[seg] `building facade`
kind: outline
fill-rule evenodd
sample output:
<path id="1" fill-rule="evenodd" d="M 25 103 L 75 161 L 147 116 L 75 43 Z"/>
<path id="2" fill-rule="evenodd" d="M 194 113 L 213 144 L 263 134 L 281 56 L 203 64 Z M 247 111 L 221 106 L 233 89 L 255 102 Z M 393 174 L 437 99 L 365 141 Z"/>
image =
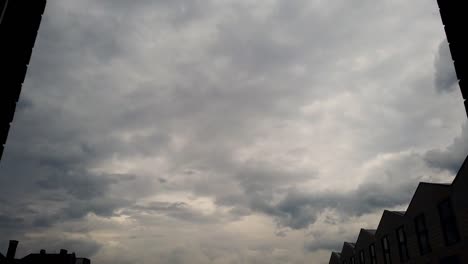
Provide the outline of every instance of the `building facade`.
<path id="1" fill-rule="evenodd" d="M 356 243 L 345 242 L 340 253 L 333 252 L 329 263 L 354 264 L 397 264 L 401 263 L 442 264 L 455 264 L 468 263 L 468 158 L 467 158 L 451 184 L 423 183 L 419 184 L 406 211 L 384 211 L 376 230 L 369 230 L 361 229 L 357 239 Z"/>

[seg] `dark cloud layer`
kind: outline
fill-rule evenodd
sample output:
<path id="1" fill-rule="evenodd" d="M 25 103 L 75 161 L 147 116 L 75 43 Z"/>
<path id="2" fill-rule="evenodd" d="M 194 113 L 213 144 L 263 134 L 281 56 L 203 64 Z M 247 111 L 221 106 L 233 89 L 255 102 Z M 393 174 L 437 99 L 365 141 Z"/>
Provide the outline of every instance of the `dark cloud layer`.
<path id="1" fill-rule="evenodd" d="M 262 197 L 249 192 L 245 192 L 245 196 L 249 197 L 249 207 L 254 210 L 270 215 L 275 218 L 279 227 L 288 227 L 294 229 L 301 229 L 306 228 L 317 221 L 317 217 L 324 211 L 328 209 L 332 209 L 347 217 L 360 216 L 371 213 L 380 211 L 385 208 L 393 208 L 397 206 L 405 205 L 410 200 L 418 182 L 422 180 L 424 176 L 419 174 L 417 170 L 410 168 L 413 166 L 420 166 L 423 160 L 420 155 L 413 153 L 409 153 L 393 157 L 366 172 L 373 176 L 352 190 L 348 191 L 329 190 L 320 192 L 305 192 L 292 187 L 285 190 L 276 189 L 271 192 L 277 194 L 283 191 L 285 196 L 276 203 L 272 203 L 271 195 Z"/>
<path id="2" fill-rule="evenodd" d="M 406 206 L 419 180 L 449 179 L 466 154 L 466 124 L 459 135 L 460 121 L 464 114 L 458 93 L 437 93 L 455 88 L 453 67 L 451 63 L 435 3 L 398 1 L 377 4 L 373 1 L 235 1 L 61 1 L 49 0 L 0 169 L 0 230 L 4 237 L 24 241 L 24 247 L 39 250 L 41 240 L 53 250 L 66 247 L 101 263 L 169 263 L 298 263 L 324 261 L 323 249 L 332 249 L 340 240 L 353 238 L 353 231 L 359 224 L 374 225 L 383 209 Z"/>
<path id="3" fill-rule="evenodd" d="M 428 151 L 425 155 L 425 159 L 427 163 L 431 166 L 435 168 L 448 170 L 455 175 L 458 171 L 462 163 L 468 154 L 468 126 L 466 122 L 462 127 L 461 134 L 453 140 L 453 142 L 444 149 L 435 149 Z"/>

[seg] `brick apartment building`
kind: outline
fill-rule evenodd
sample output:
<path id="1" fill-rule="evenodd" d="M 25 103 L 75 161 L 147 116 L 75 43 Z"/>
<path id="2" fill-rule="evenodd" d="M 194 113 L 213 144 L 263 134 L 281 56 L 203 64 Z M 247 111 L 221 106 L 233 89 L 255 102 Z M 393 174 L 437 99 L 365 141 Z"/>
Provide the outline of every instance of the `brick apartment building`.
<path id="1" fill-rule="evenodd" d="M 400 263 L 447 264 L 455 264 L 468 263 L 468 158 L 467 158 L 451 184 L 423 183 L 419 184 L 406 211 L 384 211 L 376 230 L 369 230 L 361 229 L 357 239 L 356 243 L 344 242 L 341 252 L 332 252 L 329 264 L 396 264 Z"/>

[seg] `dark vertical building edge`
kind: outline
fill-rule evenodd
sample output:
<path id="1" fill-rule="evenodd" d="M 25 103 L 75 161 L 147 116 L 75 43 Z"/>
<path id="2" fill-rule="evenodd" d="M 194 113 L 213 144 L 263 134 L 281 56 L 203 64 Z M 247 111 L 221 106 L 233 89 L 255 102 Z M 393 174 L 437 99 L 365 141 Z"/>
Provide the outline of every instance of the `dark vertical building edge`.
<path id="1" fill-rule="evenodd" d="M 466 36 L 466 25 L 468 24 L 468 20 L 466 14 L 468 4 L 466 0 L 437 0 L 437 1 L 442 22 L 449 46 L 458 82 L 464 101 L 465 109 L 468 116 L 468 85 L 467 87 L 468 61 L 467 48 L 468 42 Z"/>
<path id="2" fill-rule="evenodd" d="M 46 4 L 46 0 L 0 0 L 0 58 L 0 68 L 2 71 L 0 78 L 0 158 L 2 158 L 11 123 L 12 122 L 21 90 L 26 74 L 32 51 L 34 45 Z"/>

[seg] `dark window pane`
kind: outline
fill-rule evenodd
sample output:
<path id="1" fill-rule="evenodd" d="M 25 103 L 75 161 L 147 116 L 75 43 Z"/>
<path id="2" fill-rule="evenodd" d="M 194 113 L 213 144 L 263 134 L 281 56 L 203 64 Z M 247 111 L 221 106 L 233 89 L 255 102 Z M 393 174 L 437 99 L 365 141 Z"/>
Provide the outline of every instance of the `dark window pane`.
<path id="1" fill-rule="evenodd" d="M 381 241 L 382 243 L 383 252 L 384 262 L 385 264 L 389 264 L 391 263 L 390 248 L 388 238 L 388 236 L 384 236 Z"/>
<path id="2" fill-rule="evenodd" d="M 400 226 L 396 231 L 398 240 L 398 247 L 400 255 L 400 260 L 401 262 L 405 262 L 409 260 L 409 255 L 407 246 L 406 235 L 404 231 L 404 226 Z"/>
<path id="3" fill-rule="evenodd" d="M 420 251 L 420 254 L 423 255 L 428 253 L 432 250 L 431 249 L 429 242 L 428 232 L 427 228 L 424 214 L 419 214 L 414 220 L 417 238 L 418 238 L 418 243 Z"/>
<path id="4" fill-rule="evenodd" d="M 449 246 L 459 242 L 460 239 L 455 216 L 450 200 L 447 199 L 442 202 L 438 206 L 441 225 L 444 236 L 446 246 Z"/>
<path id="5" fill-rule="evenodd" d="M 375 245 L 373 244 L 372 243 L 369 247 L 369 251 L 371 262 L 371 264 L 376 264 L 377 262 L 375 249 Z"/>
<path id="6" fill-rule="evenodd" d="M 400 227 L 398 230 L 398 241 L 401 243 L 405 242 L 405 237 L 403 229 L 403 227 Z"/>

